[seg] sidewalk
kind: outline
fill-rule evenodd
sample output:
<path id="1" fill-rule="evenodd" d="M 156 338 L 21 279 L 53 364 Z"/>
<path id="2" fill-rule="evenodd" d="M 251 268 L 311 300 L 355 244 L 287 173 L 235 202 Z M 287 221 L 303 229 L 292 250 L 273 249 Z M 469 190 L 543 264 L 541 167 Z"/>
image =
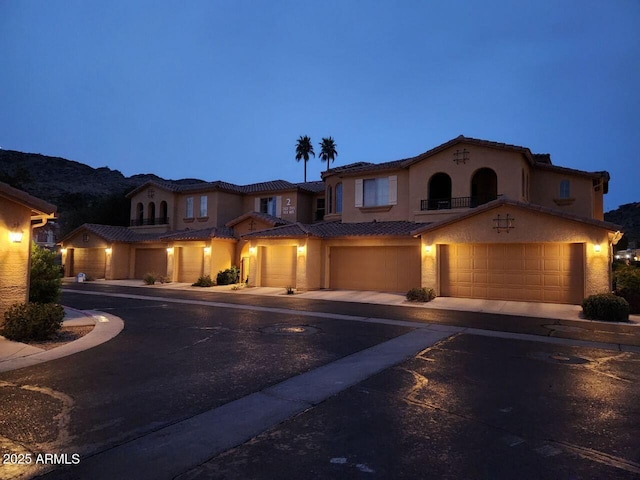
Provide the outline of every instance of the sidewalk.
<path id="1" fill-rule="evenodd" d="M 109 340 L 117 335 L 124 327 L 122 320 L 117 317 L 99 312 L 82 311 L 64 306 L 65 312 L 63 326 L 96 326 L 90 333 L 74 341 L 53 349 L 47 350 L 19 342 L 10 341 L 0 335 L 0 372 L 9 371 L 52 360 L 94 347 Z"/>

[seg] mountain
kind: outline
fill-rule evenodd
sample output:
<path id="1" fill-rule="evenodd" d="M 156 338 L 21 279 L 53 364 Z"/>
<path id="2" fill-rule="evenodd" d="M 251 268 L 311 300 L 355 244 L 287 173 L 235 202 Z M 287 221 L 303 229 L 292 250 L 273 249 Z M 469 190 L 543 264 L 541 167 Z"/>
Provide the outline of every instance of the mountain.
<path id="1" fill-rule="evenodd" d="M 623 237 L 616 248 L 618 250 L 622 250 L 628 248 L 640 248 L 640 202 L 637 202 L 623 205 L 616 209 L 605 213 L 605 220 L 622 226 Z"/>
<path id="2" fill-rule="evenodd" d="M 203 182 L 197 179 L 167 180 L 153 174 L 139 174 L 126 178 L 121 172 L 106 167 L 94 168 L 84 164 L 58 157 L 0 149 L 0 180 L 57 206 L 59 215 L 58 221 L 59 229 L 59 236 L 63 236 L 83 223 L 98 223 L 129 226 L 130 208 L 126 193 L 150 180 L 181 184 Z"/>

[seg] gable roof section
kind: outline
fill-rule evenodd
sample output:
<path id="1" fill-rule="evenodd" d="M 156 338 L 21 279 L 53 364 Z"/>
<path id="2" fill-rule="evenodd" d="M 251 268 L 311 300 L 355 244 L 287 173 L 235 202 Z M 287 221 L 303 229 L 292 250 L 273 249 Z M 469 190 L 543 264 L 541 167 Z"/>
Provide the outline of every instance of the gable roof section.
<path id="1" fill-rule="evenodd" d="M 161 234 L 160 239 L 165 240 L 207 240 L 212 238 L 231 239 L 236 239 L 231 228 L 225 227 L 213 227 L 209 228 L 194 230 L 185 230 Z"/>
<path id="2" fill-rule="evenodd" d="M 85 223 L 66 235 L 61 241 L 62 244 L 69 239 L 84 231 L 94 234 L 107 241 L 112 242 L 132 243 L 156 241 L 160 240 L 161 234 L 143 234 L 135 232 L 124 226 L 116 226 L 97 224 L 93 224 Z"/>
<path id="3" fill-rule="evenodd" d="M 13 187 L 3 182 L 0 182 L 0 197 L 4 197 L 13 202 L 24 206 L 25 207 L 30 209 L 38 214 L 52 215 L 56 213 L 58 207 L 31 195 L 23 191 Z"/>
<path id="4" fill-rule="evenodd" d="M 337 238 L 362 237 L 405 237 L 412 236 L 413 231 L 428 224 L 405 221 L 390 221 L 388 222 L 364 222 L 356 223 L 324 222 L 312 224 L 303 224 L 299 223 L 277 227 L 259 232 L 253 232 L 242 235 L 242 239 L 261 238 L 295 238 L 311 236 L 324 239 Z"/>
<path id="5" fill-rule="evenodd" d="M 313 181 L 311 182 L 303 182 L 294 184 L 299 188 L 313 193 L 324 193 L 325 189 L 325 185 L 323 181 Z"/>
<path id="6" fill-rule="evenodd" d="M 456 217 L 426 225 L 416 228 L 411 234 L 415 236 L 419 236 L 424 233 L 448 226 L 485 212 L 502 206 L 507 205 L 535 212 L 539 212 L 583 224 L 588 224 L 614 232 L 620 230 L 621 226 L 608 222 L 581 217 L 545 207 L 516 201 L 503 197 L 472 209 Z"/>
<path id="7" fill-rule="evenodd" d="M 258 212 L 252 212 L 248 212 L 226 223 L 226 227 L 232 227 L 250 218 L 261 221 L 270 225 L 275 226 L 291 224 L 292 222 L 284 219 L 267 214 Z"/>

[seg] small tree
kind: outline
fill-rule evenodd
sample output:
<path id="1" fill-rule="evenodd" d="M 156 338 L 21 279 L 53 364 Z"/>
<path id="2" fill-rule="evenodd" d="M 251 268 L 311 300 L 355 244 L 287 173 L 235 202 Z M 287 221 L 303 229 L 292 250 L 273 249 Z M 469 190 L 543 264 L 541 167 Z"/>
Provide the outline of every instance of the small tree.
<path id="1" fill-rule="evenodd" d="M 29 301 L 33 303 L 57 303 L 60 297 L 62 273 L 60 267 L 56 262 L 56 257 L 54 253 L 46 249 L 39 247 L 35 242 L 32 246 L 31 262 L 30 281 Z"/>

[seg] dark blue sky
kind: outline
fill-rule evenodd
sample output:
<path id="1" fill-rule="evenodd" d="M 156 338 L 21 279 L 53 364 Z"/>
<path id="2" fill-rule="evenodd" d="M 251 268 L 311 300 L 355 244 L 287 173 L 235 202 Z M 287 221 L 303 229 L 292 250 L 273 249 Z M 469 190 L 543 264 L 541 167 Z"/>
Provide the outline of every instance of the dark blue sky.
<path id="1" fill-rule="evenodd" d="M 554 164 L 591 171 L 608 170 L 612 177 L 605 209 L 639 200 L 637 162 L 640 127 L 640 3 L 636 0 L 591 1 L 587 0 L 490 1 L 358 0 L 276 1 L 243 0 L 171 1 L 0 0 L 0 147 L 68 158 L 96 167 L 107 166 L 128 175 L 151 172 L 172 179 L 191 177 L 244 184 L 279 178 L 302 182 L 304 166 L 294 160 L 296 138 L 309 134 L 316 146 L 323 136 L 334 136 L 339 150 L 335 166 L 358 161 L 382 162 L 416 155 L 460 135 L 527 146 L 535 153 L 551 153 Z M 308 178 L 319 179 L 324 163 L 312 158 L 308 165 Z"/>

